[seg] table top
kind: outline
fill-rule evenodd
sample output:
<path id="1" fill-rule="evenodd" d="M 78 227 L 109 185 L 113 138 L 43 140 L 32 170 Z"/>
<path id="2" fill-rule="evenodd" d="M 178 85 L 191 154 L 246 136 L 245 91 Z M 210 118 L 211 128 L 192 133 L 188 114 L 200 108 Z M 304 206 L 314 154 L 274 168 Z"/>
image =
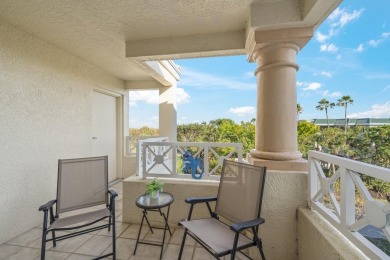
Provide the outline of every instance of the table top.
<path id="1" fill-rule="evenodd" d="M 152 198 L 151 199 L 150 194 L 146 194 L 142 195 L 136 199 L 136 205 L 141 208 L 144 209 L 157 209 L 165 207 L 171 204 L 174 200 L 174 198 L 172 194 L 165 192 L 160 192 L 158 198 Z"/>

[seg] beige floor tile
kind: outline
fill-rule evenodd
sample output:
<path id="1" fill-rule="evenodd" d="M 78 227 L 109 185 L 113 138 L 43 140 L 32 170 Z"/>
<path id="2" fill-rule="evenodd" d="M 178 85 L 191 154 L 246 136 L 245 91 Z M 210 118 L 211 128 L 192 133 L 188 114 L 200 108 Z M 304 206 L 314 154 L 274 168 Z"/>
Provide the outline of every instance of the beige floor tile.
<path id="1" fill-rule="evenodd" d="M 159 259 L 161 250 L 161 247 L 155 246 L 150 245 L 138 244 L 136 255 L 132 255 L 130 258 L 130 260 L 144 260 Z M 166 249 L 166 247 L 163 248 Z"/>
<path id="2" fill-rule="evenodd" d="M 115 205 L 115 209 L 118 210 L 122 210 L 123 209 L 123 205 L 122 202 L 118 202 L 116 201 Z"/>
<path id="3" fill-rule="evenodd" d="M 116 214 L 116 222 L 122 222 L 122 214 Z"/>
<path id="4" fill-rule="evenodd" d="M 139 229 L 140 225 L 138 224 L 132 224 L 122 233 L 120 237 L 126 238 L 137 239 Z M 148 232 L 149 231 L 149 227 L 147 225 L 143 225 L 140 237 L 140 239 L 143 239 Z"/>
<path id="5" fill-rule="evenodd" d="M 49 250 L 57 251 L 73 253 L 85 243 L 94 236 L 87 234 L 84 235 L 82 235 L 71 238 L 57 242 L 57 246 L 55 247 L 53 247 Z"/>
<path id="6" fill-rule="evenodd" d="M 163 238 L 164 230 L 160 229 L 153 229 L 153 234 L 149 229 L 149 231 L 146 235 L 143 240 L 155 242 L 162 243 Z M 164 242 L 167 243 L 170 241 L 171 237 L 169 231 L 166 231 L 165 240 Z"/>
<path id="7" fill-rule="evenodd" d="M 195 250 L 193 260 L 214 260 L 215 258 L 208 252 L 203 248 L 199 247 L 196 247 Z"/>
<path id="8" fill-rule="evenodd" d="M 25 232 L 10 240 L 6 242 L 6 244 L 13 245 L 26 246 L 42 236 L 42 229 L 33 228 Z"/>
<path id="9" fill-rule="evenodd" d="M 174 260 L 178 259 L 179 254 L 180 250 L 180 245 L 169 244 L 165 250 L 164 251 L 162 260 Z M 194 247 L 190 246 L 185 246 L 183 250 L 182 257 L 181 259 L 186 260 L 192 259 L 193 251 L 194 251 Z"/>
<path id="10" fill-rule="evenodd" d="M 111 237 L 105 236 L 94 236 L 94 237 L 90 239 L 80 247 L 80 248 L 75 251 L 75 253 L 95 256 L 100 256 L 106 249 L 112 245 L 112 241 Z"/>
<path id="11" fill-rule="evenodd" d="M 181 245 L 183 237 L 184 231 L 184 229 L 180 227 L 178 228 L 176 228 L 173 234 L 172 238 L 169 242 L 169 243 L 179 245 Z M 190 246 L 194 246 L 196 241 L 191 237 L 188 235 L 187 234 L 186 241 L 185 245 Z"/>
<path id="12" fill-rule="evenodd" d="M 37 239 L 31 243 L 27 245 L 27 247 L 32 248 L 41 249 L 42 242 L 41 238 L 39 238 Z M 48 242 L 47 244 L 46 242 L 46 250 L 50 250 L 48 249 L 52 248 L 52 242 Z"/>
<path id="13" fill-rule="evenodd" d="M 119 237 L 129 226 L 129 224 L 120 222 L 116 222 L 115 224 L 116 226 L 115 231 L 116 229 L 116 237 Z M 110 236 L 112 235 L 112 230 L 108 231 L 108 229 L 102 229 L 104 230 L 100 230 L 97 234 L 99 235 Z"/>
<path id="14" fill-rule="evenodd" d="M 63 260 L 70 256 L 70 253 L 59 252 L 51 251 L 46 251 L 45 258 L 49 260 Z M 36 260 L 40 260 L 41 255 L 39 255 L 34 259 Z"/>
<path id="15" fill-rule="evenodd" d="M 23 247 L 22 249 L 16 252 L 16 253 L 4 258 L 4 260 L 32 260 L 39 256 L 40 254 L 40 250 L 31 248 Z"/>
<path id="16" fill-rule="evenodd" d="M 23 247 L 16 246 L 12 245 L 3 244 L 1 245 L 0 246 L 0 259 L 4 259 L 9 256 L 15 254 L 19 251 L 23 249 Z"/>
<path id="17" fill-rule="evenodd" d="M 66 260 L 91 260 L 91 256 L 84 255 L 78 254 L 74 254 L 70 255 L 67 259 L 66 257 Z"/>
<path id="18" fill-rule="evenodd" d="M 116 241 L 116 258 L 119 260 L 126 260 L 130 258 L 133 254 L 135 246 L 136 240 L 131 239 L 119 238 Z M 108 248 L 102 255 L 107 254 L 112 252 L 112 248 Z M 112 259 L 112 257 L 107 257 L 110 259 Z"/>

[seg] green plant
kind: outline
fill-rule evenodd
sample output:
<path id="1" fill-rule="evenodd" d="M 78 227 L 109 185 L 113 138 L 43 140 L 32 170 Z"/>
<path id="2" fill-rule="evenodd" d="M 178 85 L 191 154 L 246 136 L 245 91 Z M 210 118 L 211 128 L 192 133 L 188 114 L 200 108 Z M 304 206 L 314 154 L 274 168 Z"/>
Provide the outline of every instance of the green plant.
<path id="1" fill-rule="evenodd" d="M 146 189 L 146 193 L 151 195 L 151 197 L 155 197 L 157 191 L 163 191 L 163 187 L 164 183 L 158 180 L 158 178 L 154 178 L 152 181 L 147 184 Z"/>

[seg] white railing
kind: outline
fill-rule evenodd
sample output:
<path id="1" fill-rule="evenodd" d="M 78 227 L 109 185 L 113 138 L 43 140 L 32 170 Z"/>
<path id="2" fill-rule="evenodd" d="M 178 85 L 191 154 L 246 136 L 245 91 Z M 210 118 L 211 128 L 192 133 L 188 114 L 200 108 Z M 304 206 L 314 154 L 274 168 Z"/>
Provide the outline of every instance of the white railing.
<path id="1" fill-rule="evenodd" d="M 143 140 L 153 138 L 158 138 L 158 136 L 126 136 L 126 155 L 133 156 L 135 156 L 137 152 L 137 144 L 139 140 Z"/>
<path id="2" fill-rule="evenodd" d="M 373 244 L 362 235 L 358 231 L 367 226 L 370 225 L 383 232 L 388 241 L 390 241 L 390 204 L 374 199 L 361 179 L 361 175 L 370 176 L 386 182 L 390 182 L 390 169 L 380 167 L 344 158 L 314 151 L 309 151 L 309 191 L 308 196 L 309 206 L 317 211 L 371 259 L 390 259 L 390 257 Z M 355 203 L 356 193 L 363 197 L 365 203 L 362 215 L 358 216 L 356 213 Z M 323 167 L 334 170 L 331 175 L 326 176 Z M 339 182 L 340 186 L 339 193 L 335 191 L 335 184 Z"/>
<path id="3" fill-rule="evenodd" d="M 154 158 L 154 154 L 163 154 L 165 150 L 161 150 L 165 147 L 163 146 L 158 146 L 152 147 L 145 152 L 144 152 L 143 148 L 143 144 L 146 142 L 155 142 L 164 143 L 169 141 L 168 137 L 151 137 L 147 138 L 139 138 L 137 141 L 136 145 L 136 149 L 137 175 L 141 175 L 142 176 L 144 160 L 145 160 L 146 165 L 151 165 L 149 164 L 153 163 Z"/>
<path id="4" fill-rule="evenodd" d="M 162 142 L 148 139 L 139 144 L 140 150 L 142 146 L 142 171 L 140 167 L 139 175 L 144 178 L 149 177 L 180 178 L 213 179 L 218 178 L 218 173 L 222 166 L 224 159 L 233 159 L 242 162 L 242 144 L 238 143 L 214 143 L 170 142 Z M 190 174 L 184 174 L 185 171 Z"/>

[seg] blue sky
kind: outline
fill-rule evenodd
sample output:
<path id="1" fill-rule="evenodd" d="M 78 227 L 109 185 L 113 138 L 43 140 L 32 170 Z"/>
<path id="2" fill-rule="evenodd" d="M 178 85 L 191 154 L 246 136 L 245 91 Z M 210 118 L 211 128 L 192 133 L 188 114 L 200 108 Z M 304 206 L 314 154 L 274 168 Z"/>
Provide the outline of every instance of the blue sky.
<path id="1" fill-rule="evenodd" d="M 315 108 L 319 100 L 323 98 L 335 103 L 342 95 L 350 95 L 355 103 L 348 108 L 348 117 L 390 117 L 390 0 L 344 0 L 340 6 L 331 14 L 315 32 L 314 38 L 297 54 L 297 62 L 300 68 L 297 74 L 297 100 L 304 109 L 299 119 L 325 118 L 325 111 L 319 111 Z M 181 79 L 178 83 L 178 107 L 177 112 L 178 124 L 208 121 L 219 118 L 231 118 L 237 122 L 250 120 L 255 117 L 256 103 L 256 79 L 253 73 L 257 66 L 255 63 L 248 63 L 245 56 L 203 58 L 174 61 L 182 68 Z M 143 92 L 132 92 L 130 96 L 130 127 L 140 127 L 144 125 L 158 127 L 158 100 L 157 93 Z M 344 118 L 344 108 L 336 107 L 329 111 L 330 118 Z"/>

